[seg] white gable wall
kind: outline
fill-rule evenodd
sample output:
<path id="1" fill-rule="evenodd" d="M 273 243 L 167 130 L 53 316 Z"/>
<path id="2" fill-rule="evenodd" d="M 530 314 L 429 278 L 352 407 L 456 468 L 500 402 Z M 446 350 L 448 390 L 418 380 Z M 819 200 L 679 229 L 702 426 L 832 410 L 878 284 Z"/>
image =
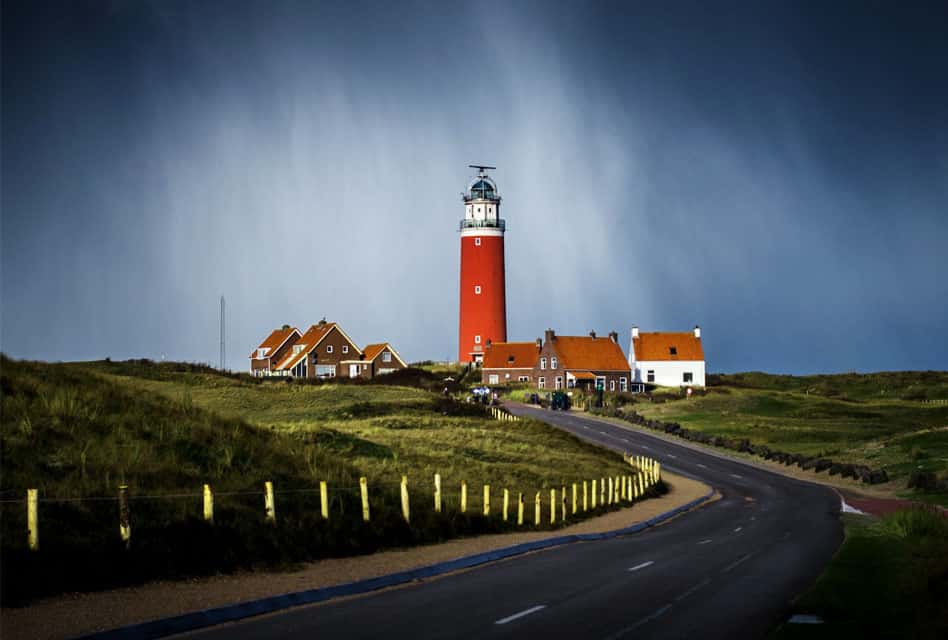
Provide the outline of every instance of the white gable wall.
<path id="1" fill-rule="evenodd" d="M 662 386 L 677 387 L 684 386 L 705 387 L 705 361 L 642 361 L 632 360 L 633 371 L 632 375 L 635 382 L 648 383 L 647 371 L 654 370 L 655 374 L 654 384 Z M 692 382 L 685 384 L 683 374 L 687 372 L 692 373 Z"/>

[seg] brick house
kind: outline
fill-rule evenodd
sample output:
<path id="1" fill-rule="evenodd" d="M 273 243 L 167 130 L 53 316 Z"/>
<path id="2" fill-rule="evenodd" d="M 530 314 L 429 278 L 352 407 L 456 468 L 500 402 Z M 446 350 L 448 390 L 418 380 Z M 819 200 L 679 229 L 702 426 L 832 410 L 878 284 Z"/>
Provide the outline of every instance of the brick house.
<path id="1" fill-rule="evenodd" d="M 250 355 L 250 373 L 255 376 L 267 376 L 272 375 L 276 364 L 280 362 L 291 350 L 292 346 L 300 339 L 301 334 L 297 328 L 284 324 L 282 328 L 274 330 Z"/>
<path id="2" fill-rule="evenodd" d="M 532 382 L 534 370 L 537 364 L 540 351 L 540 339 L 535 342 L 501 342 L 493 343 L 488 340 L 482 361 L 482 383 L 493 385 L 514 382 Z"/>
<path id="3" fill-rule="evenodd" d="M 365 379 L 371 379 L 378 375 L 382 375 L 406 368 L 407 364 L 389 343 L 368 344 L 361 352 L 360 358 L 344 360 L 342 364 L 344 368 L 343 374 L 348 374 L 349 377 L 359 377 Z"/>
<path id="4" fill-rule="evenodd" d="M 296 342 L 290 351 L 275 367 L 273 375 L 313 378 L 331 378 L 344 374 L 341 365 L 342 361 L 361 358 L 362 352 L 336 322 L 328 322 L 324 319 L 319 323 L 311 326 Z"/>
<path id="5" fill-rule="evenodd" d="M 532 374 L 538 389 L 581 388 L 595 390 L 600 383 L 606 391 L 627 391 L 632 377 L 631 368 L 618 342 L 618 334 L 612 331 L 608 337 L 597 337 L 593 331 L 589 336 L 557 336 L 552 329 L 548 329 L 538 354 L 538 360 Z"/>

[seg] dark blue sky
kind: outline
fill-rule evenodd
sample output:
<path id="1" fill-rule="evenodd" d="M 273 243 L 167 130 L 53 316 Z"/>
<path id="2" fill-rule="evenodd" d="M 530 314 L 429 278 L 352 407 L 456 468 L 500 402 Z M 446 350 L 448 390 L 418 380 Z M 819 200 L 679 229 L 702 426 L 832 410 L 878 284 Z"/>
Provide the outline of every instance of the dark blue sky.
<path id="1" fill-rule="evenodd" d="M 303 327 L 324 317 L 341 322 L 358 343 L 390 339 L 408 359 L 444 359 L 456 352 L 459 198 L 475 162 L 495 163 L 507 221 L 508 332 L 511 339 L 532 340 L 549 326 L 564 334 L 618 330 L 627 350 L 628 330 L 687 330 L 701 323 L 709 370 L 827 371 L 948 368 L 948 4 L 934 3 L 464 3 L 203 3 L 117 2 L 4 2 L 2 30 L 2 350 L 11 356 L 52 360 L 145 357 L 217 362 L 219 295 L 228 297 L 228 364 L 236 369 L 269 330 L 286 322 Z"/>

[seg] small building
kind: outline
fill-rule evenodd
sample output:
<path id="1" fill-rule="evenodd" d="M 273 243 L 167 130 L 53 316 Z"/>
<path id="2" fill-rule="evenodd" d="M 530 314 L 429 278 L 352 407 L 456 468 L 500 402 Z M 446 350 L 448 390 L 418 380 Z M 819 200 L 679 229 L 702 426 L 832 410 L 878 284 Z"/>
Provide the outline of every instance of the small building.
<path id="1" fill-rule="evenodd" d="M 618 342 L 618 333 L 612 332 L 606 337 L 597 337 L 594 331 L 587 336 L 557 336 L 552 329 L 547 329 L 543 342 L 537 341 L 540 346 L 537 362 L 532 374 L 538 389 L 581 388 L 591 390 L 599 388 L 608 391 L 628 391 L 631 378 L 631 370 Z"/>
<path id="2" fill-rule="evenodd" d="M 292 347 L 302 335 L 297 328 L 284 324 L 282 328 L 274 330 L 250 355 L 250 373 L 256 377 L 272 375 L 276 365 L 290 352 Z"/>
<path id="3" fill-rule="evenodd" d="M 360 359 L 362 355 L 361 351 L 337 323 L 324 320 L 319 323 L 311 326 L 296 342 L 288 354 L 276 365 L 273 375 L 284 375 L 308 378 L 331 378 L 341 374 L 341 364 L 343 360 Z"/>
<path id="4" fill-rule="evenodd" d="M 359 377 L 365 379 L 371 379 L 376 376 L 391 373 L 397 370 L 407 368 L 407 364 L 389 343 L 368 344 L 362 351 L 360 359 L 351 359 L 342 361 L 344 371 L 348 372 L 349 377 Z"/>
<path id="5" fill-rule="evenodd" d="M 493 385 L 515 382 L 533 382 L 533 372 L 537 364 L 542 342 L 538 338 L 536 342 L 488 342 L 483 355 L 482 364 L 482 383 Z"/>
<path id="6" fill-rule="evenodd" d="M 701 329 L 697 324 L 692 332 L 658 332 L 648 333 L 640 332 L 637 326 L 632 326 L 629 359 L 629 364 L 633 372 L 635 382 L 673 387 L 688 386 L 705 387 L 705 361 L 701 339 Z"/>

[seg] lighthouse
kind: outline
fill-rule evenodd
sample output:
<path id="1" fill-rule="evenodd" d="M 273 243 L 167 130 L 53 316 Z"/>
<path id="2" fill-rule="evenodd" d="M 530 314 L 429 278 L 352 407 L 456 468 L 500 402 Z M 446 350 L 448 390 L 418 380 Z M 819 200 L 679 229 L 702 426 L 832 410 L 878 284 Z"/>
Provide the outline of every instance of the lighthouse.
<path id="1" fill-rule="evenodd" d="M 506 342 L 506 315 L 504 245 L 505 221 L 499 216 L 501 199 L 494 181 L 487 174 L 487 170 L 496 167 L 469 165 L 478 172 L 463 195 L 465 212 L 460 224 L 460 261 L 459 362 L 480 363 L 488 342 Z"/>

